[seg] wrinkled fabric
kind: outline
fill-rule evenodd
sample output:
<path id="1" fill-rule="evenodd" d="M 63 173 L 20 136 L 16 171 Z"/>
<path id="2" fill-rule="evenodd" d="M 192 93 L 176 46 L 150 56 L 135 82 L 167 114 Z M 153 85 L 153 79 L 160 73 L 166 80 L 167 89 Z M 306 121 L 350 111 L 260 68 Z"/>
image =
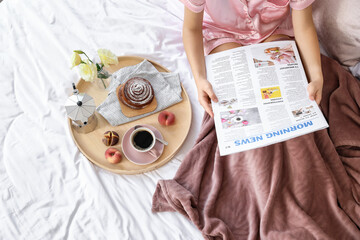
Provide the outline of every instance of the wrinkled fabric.
<path id="1" fill-rule="evenodd" d="M 325 81 L 321 106 L 323 112 L 329 123 L 329 128 L 269 146 L 221 157 L 219 154 L 214 122 L 210 116 L 205 113 L 199 136 L 193 148 L 184 159 L 174 178 L 169 180 L 160 180 L 154 193 L 152 212 L 176 211 L 189 218 L 202 233 L 205 239 L 275 239 L 360 239 L 360 88 L 360 83 L 350 73 L 346 71 L 335 61 L 323 56 L 322 65 Z"/>
<path id="2" fill-rule="evenodd" d="M 204 10 L 203 31 L 205 53 L 208 54 L 216 47 L 222 44 L 230 42 L 236 42 L 242 45 L 247 45 L 261 42 L 272 34 L 282 34 L 294 36 L 290 12 L 290 8 L 298 10 L 302 10 L 312 4 L 315 0 L 280 0 L 276 1 L 272 0 L 208 0 L 180 0 L 188 9 L 194 12 L 200 12 Z"/>

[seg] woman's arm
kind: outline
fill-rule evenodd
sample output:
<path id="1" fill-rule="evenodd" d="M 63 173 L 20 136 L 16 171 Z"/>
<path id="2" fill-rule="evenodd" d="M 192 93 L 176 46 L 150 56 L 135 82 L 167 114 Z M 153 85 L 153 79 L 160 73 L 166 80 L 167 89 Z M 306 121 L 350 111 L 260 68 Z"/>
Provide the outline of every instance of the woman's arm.
<path id="1" fill-rule="evenodd" d="M 185 7 L 184 19 L 183 28 L 183 42 L 186 54 L 191 67 L 197 88 L 198 92 L 198 99 L 200 103 L 208 114 L 213 118 L 213 113 L 210 99 L 217 103 L 217 99 L 213 91 L 211 84 L 207 81 L 206 74 L 205 62 L 203 46 L 202 21 L 203 21 L 203 11 L 199 13 L 195 13 L 189 10 Z"/>
<path id="2" fill-rule="evenodd" d="M 295 37 L 296 42 L 298 46 L 307 76 L 310 81 L 308 88 L 309 96 L 311 100 L 315 100 L 319 104 L 321 100 L 322 95 L 323 79 L 321 64 L 320 52 L 316 30 L 313 22 L 312 13 L 312 9 L 311 5 L 303 10 L 296 10 L 292 9 L 292 18 Z"/>

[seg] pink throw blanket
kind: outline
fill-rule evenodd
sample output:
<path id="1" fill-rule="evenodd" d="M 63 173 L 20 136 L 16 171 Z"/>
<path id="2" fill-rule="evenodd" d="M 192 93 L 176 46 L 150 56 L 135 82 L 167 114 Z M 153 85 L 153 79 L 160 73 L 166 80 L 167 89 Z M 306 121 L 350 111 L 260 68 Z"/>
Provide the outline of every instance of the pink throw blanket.
<path id="1" fill-rule="evenodd" d="M 201 231 L 205 239 L 307 239 L 360 239 L 360 83 L 336 62 L 326 57 L 322 57 L 324 80 L 323 99 L 321 105 L 323 112 L 329 123 L 330 128 L 266 147 L 221 157 L 219 155 L 217 140 L 213 119 L 204 114 L 201 131 L 193 148 L 184 159 L 173 180 L 160 180 L 153 197 L 152 212 L 176 211 L 188 217 Z"/>

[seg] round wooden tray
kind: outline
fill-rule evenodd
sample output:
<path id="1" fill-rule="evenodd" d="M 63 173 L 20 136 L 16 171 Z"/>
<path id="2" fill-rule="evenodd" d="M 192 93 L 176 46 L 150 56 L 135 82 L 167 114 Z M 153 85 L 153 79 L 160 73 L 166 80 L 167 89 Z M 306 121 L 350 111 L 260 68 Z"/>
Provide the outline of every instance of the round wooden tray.
<path id="1" fill-rule="evenodd" d="M 79 150 L 93 163 L 100 167 L 119 174 L 137 174 L 142 173 L 156 169 L 168 162 L 177 152 L 180 148 L 185 140 L 190 128 L 192 115 L 190 100 L 182 84 L 182 101 L 166 109 L 174 113 L 176 117 L 175 125 L 169 126 L 163 126 L 159 124 L 157 119 L 159 112 L 155 113 L 151 115 L 134 121 L 117 126 L 111 126 L 99 113 L 95 113 L 98 119 L 98 123 L 94 131 L 85 134 L 79 133 L 72 127 L 71 120 L 68 121 L 71 134 Z M 126 131 L 134 125 L 148 124 L 153 126 L 159 130 L 164 138 L 169 144 L 164 149 L 163 153 L 157 161 L 147 165 L 137 165 L 129 161 L 123 154 L 123 158 L 121 162 L 117 164 L 112 164 L 107 161 L 104 154 L 107 148 L 102 142 L 103 132 L 110 130 L 114 130 L 119 134 L 121 139 L 117 145 L 112 146 L 121 150 L 121 140 Z M 107 97 L 107 90 L 102 90 L 94 83 L 90 83 L 80 79 L 77 85 L 79 92 L 83 92 L 88 94 L 94 98 L 96 106 L 100 105 Z M 118 57 L 119 63 L 106 69 L 112 73 L 123 67 L 137 64 L 144 60 L 144 58 L 132 56 Z M 148 60 L 155 66 L 158 71 L 163 72 L 170 72 L 166 68 L 155 62 Z"/>

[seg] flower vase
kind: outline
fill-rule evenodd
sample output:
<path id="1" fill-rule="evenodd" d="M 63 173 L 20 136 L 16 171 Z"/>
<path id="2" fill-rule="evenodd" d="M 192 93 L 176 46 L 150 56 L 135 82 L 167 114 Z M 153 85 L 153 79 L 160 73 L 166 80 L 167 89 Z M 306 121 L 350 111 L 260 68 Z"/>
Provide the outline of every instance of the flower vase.
<path id="1" fill-rule="evenodd" d="M 98 66 L 97 78 L 95 80 L 96 85 L 99 89 L 104 90 L 106 90 L 110 83 L 111 79 L 111 74 L 102 67 L 104 66 Z"/>
<path id="2" fill-rule="evenodd" d="M 99 78 L 97 77 L 94 82 L 94 85 L 95 83 L 97 89 L 103 91 L 105 91 L 109 85 L 111 80 L 111 77 L 105 78 Z"/>

